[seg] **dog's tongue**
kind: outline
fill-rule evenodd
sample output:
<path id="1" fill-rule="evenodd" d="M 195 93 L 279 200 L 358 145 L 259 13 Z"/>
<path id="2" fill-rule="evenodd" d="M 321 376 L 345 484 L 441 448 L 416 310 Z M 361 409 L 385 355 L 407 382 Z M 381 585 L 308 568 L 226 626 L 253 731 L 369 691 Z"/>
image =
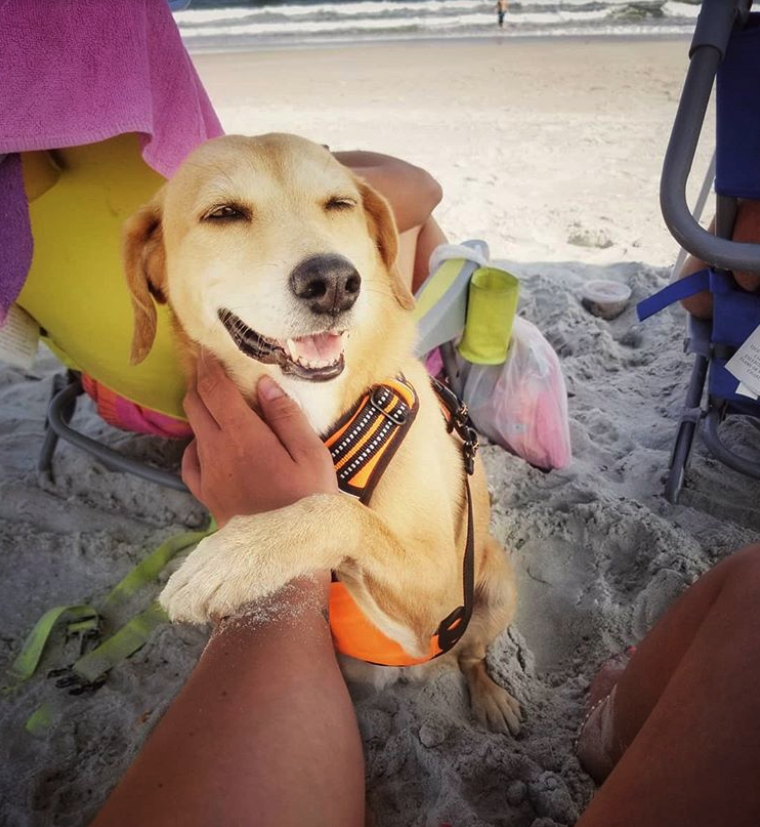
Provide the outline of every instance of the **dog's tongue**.
<path id="1" fill-rule="evenodd" d="M 323 333 L 288 341 L 288 349 L 292 358 L 309 363 L 332 364 L 338 361 L 343 350 L 342 335 L 334 333 Z"/>

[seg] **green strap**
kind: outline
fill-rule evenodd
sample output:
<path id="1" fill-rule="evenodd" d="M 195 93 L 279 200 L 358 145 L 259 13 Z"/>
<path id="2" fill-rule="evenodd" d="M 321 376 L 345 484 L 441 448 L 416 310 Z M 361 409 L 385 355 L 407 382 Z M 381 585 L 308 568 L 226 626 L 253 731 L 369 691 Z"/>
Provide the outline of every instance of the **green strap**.
<path id="1" fill-rule="evenodd" d="M 198 543 L 216 528 L 212 520 L 212 524 L 207 531 L 189 532 L 169 538 L 147 557 L 137 565 L 114 587 L 105 599 L 102 610 L 106 614 L 111 610 L 125 603 L 142 587 L 154 581 L 165 567 L 177 554 Z"/>
<path id="2" fill-rule="evenodd" d="M 57 622 L 64 617 L 72 621 L 67 629 L 71 633 L 86 632 L 98 627 L 102 615 L 93 607 L 88 605 L 57 606 L 44 614 L 25 641 L 21 651 L 8 670 L 9 685 L 0 689 L 0 694 L 8 694 L 33 675 L 38 667 L 45 646 Z M 144 644 L 153 629 L 168 619 L 156 601 L 146 610 L 132 619 L 109 639 L 74 664 L 74 671 L 82 677 L 92 680 L 91 675 L 97 678 L 121 660 L 132 654 Z M 217 526 L 213 518 L 207 531 L 187 532 L 170 538 L 136 566 L 113 588 L 104 601 L 103 612 L 110 611 L 124 604 L 142 587 L 153 581 L 174 557 L 217 530 Z"/>
<path id="3" fill-rule="evenodd" d="M 75 662 L 71 670 L 86 681 L 93 682 L 119 663 L 133 654 L 145 644 L 153 631 L 157 626 L 168 621 L 168 617 L 158 602 L 154 601 L 147 609 L 134 617 L 102 644 Z"/>
<path id="4" fill-rule="evenodd" d="M 33 712 L 26 722 L 24 729 L 31 734 L 37 736 L 44 734 L 53 722 L 53 713 L 51 708 L 48 703 L 43 703 Z"/>
<path id="5" fill-rule="evenodd" d="M 90 605 L 65 605 L 53 608 L 44 614 L 27 637 L 21 651 L 9 668 L 7 674 L 12 684 L 2 688 L 2 694 L 8 694 L 33 675 L 37 668 L 45 645 L 56 624 L 63 618 L 71 618 L 77 620 L 98 619 L 98 611 Z"/>
<path id="6" fill-rule="evenodd" d="M 67 625 L 67 635 L 71 636 L 81 634 L 98 630 L 100 625 L 100 617 L 95 617 L 79 621 L 71 622 Z"/>

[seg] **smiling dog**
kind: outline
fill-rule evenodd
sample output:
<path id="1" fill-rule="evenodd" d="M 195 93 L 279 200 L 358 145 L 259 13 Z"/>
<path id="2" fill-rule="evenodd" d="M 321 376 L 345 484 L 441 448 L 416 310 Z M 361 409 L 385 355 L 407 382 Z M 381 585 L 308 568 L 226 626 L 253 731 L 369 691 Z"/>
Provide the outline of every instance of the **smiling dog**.
<path id="1" fill-rule="evenodd" d="M 189 372 L 201 346 L 214 353 L 252 405 L 257 379 L 267 372 L 300 404 L 314 427 L 324 438 L 365 399 L 367 410 L 377 406 L 373 389 L 410 388 L 415 417 L 404 416 L 405 434 L 373 491 L 369 506 L 346 494 L 315 495 L 276 511 L 232 519 L 223 529 L 201 543 L 170 580 L 160 599 L 173 620 L 203 623 L 214 615 L 228 615 L 310 571 L 331 569 L 370 626 L 399 646 L 413 664 L 427 661 L 443 618 L 463 601 L 463 556 L 472 532 L 474 588 L 467 632 L 444 657 L 457 660 L 467 680 L 474 711 L 492 730 L 519 730 L 519 706 L 487 674 L 484 660 L 487 644 L 508 625 L 514 612 L 515 586 L 505 552 L 488 533 L 489 501 L 482 468 L 476 462 L 467 493 L 460 438 L 447 428 L 439 400 L 422 365 L 414 357 L 413 298 L 395 267 L 399 238 L 386 200 L 319 146 L 296 136 L 273 134 L 255 138 L 229 136 L 210 141 L 191 154 L 171 181 L 127 223 L 123 258 L 136 316 L 132 358 L 139 362 L 148 354 L 156 332 L 155 302 L 167 302 Z M 378 413 L 379 428 L 396 415 L 388 406 Z"/>

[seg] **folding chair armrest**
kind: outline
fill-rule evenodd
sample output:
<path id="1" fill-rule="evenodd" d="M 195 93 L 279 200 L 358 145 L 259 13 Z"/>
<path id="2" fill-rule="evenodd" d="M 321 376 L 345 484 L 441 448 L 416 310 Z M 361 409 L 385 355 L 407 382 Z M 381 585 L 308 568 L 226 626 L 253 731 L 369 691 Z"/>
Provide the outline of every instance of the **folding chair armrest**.
<path id="1" fill-rule="evenodd" d="M 710 46 L 720 51 L 720 59 L 724 57 L 727 44 L 734 27 L 744 25 L 748 17 L 752 0 L 702 0 L 700 11 L 692 40 L 689 56 L 693 55 L 696 50 L 704 46 Z"/>

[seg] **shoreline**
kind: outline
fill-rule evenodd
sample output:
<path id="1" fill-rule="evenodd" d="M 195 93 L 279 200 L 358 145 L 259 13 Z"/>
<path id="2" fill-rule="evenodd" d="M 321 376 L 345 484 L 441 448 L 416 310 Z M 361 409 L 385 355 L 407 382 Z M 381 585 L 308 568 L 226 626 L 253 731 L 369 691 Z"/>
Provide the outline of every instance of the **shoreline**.
<path id="1" fill-rule="evenodd" d="M 559 34 L 554 35 L 530 33 L 524 34 L 490 34 L 443 37 L 432 35 L 428 37 L 422 36 L 375 38 L 357 41 L 343 40 L 325 40 L 314 42 L 260 42 L 226 46 L 193 47 L 192 38 L 183 39 L 185 47 L 191 56 L 210 56 L 230 54 L 254 54 L 258 52 L 288 52 L 344 50 L 371 48 L 386 48 L 390 46 L 439 46 L 461 44 L 472 45 L 478 43 L 499 44 L 574 43 L 620 43 L 659 42 L 683 42 L 693 37 L 693 31 L 681 34 L 675 33 L 617 34 L 613 33 Z"/>

